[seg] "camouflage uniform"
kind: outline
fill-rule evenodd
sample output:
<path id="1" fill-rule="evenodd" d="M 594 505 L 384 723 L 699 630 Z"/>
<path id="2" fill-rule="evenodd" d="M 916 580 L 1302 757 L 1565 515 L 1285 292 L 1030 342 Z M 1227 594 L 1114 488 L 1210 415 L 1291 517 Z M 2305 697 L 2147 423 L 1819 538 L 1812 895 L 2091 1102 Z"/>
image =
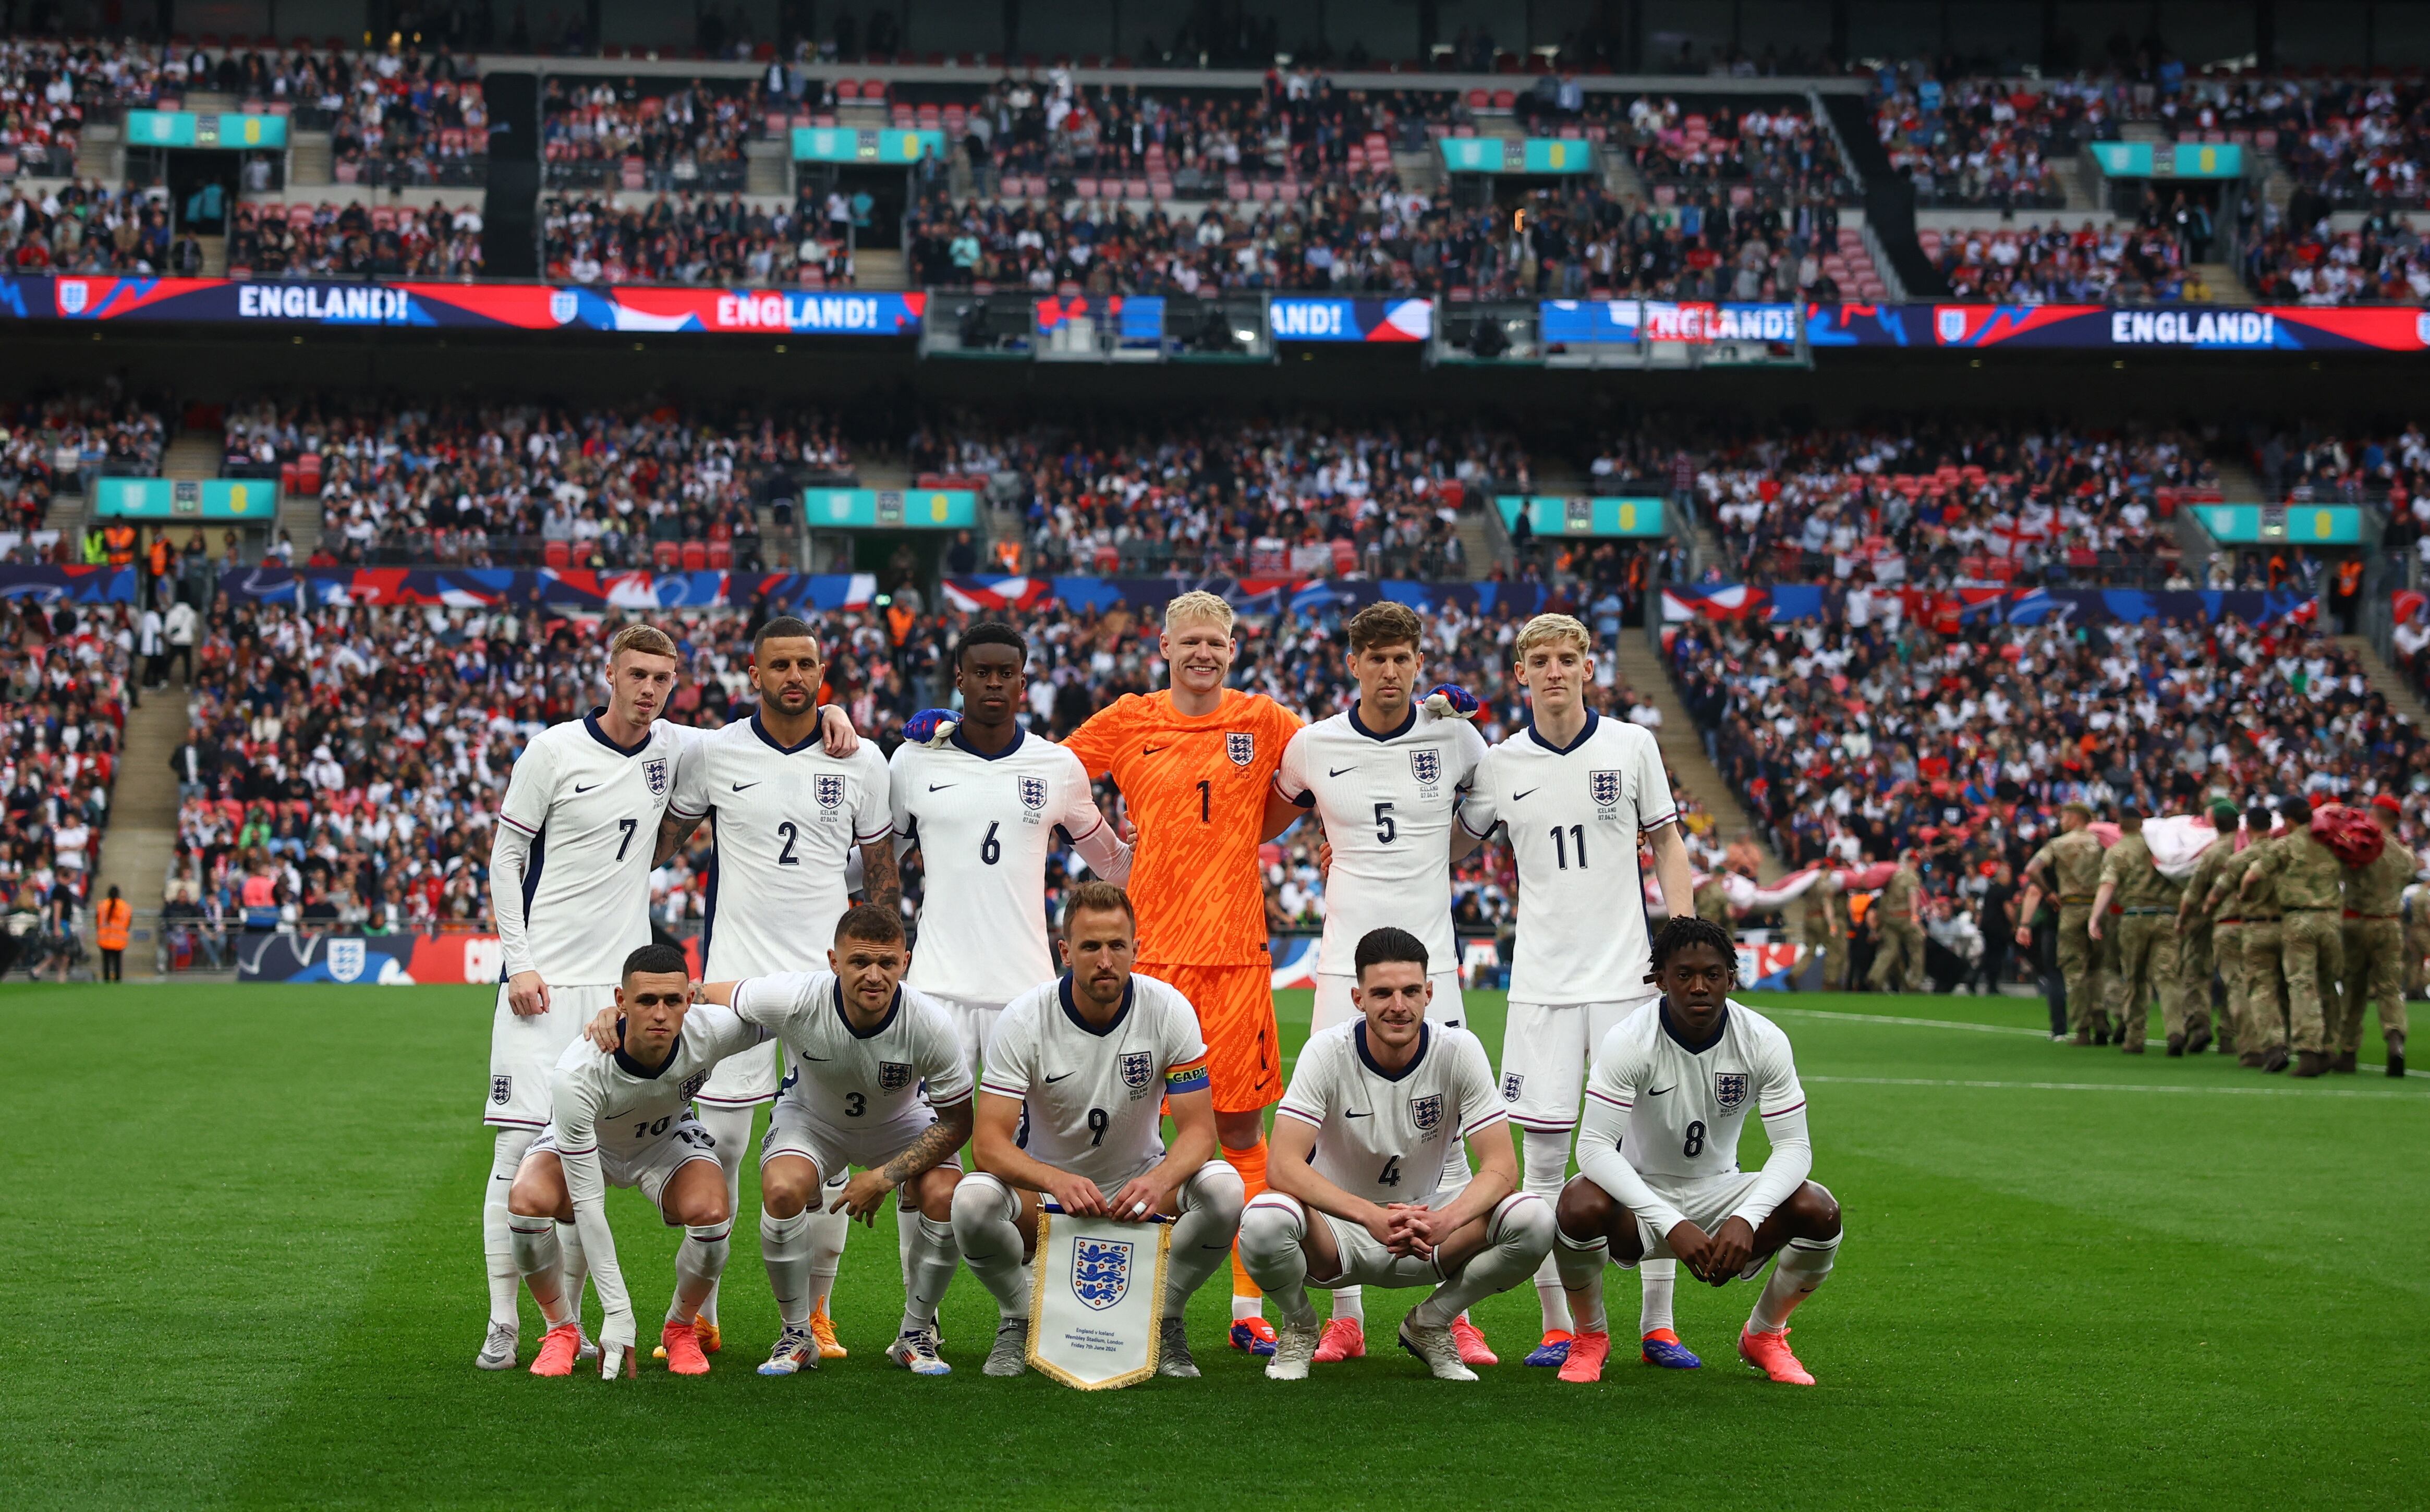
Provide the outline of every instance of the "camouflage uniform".
<path id="1" fill-rule="evenodd" d="M 2405 892 L 2404 972 L 2403 986 L 2406 998 L 2420 997 L 2430 985 L 2430 889 L 2417 884 Z"/>
<path id="2" fill-rule="evenodd" d="M 1725 930 L 1730 929 L 1731 920 L 1727 891 L 1721 873 L 1713 873 L 1693 889 L 1692 902 L 1696 917 L 1719 924 Z"/>
<path id="3" fill-rule="evenodd" d="M 2085 828 L 2056 836 L 2037 853 L 2028 867 L 2039 867 L 2044 888 L 2056 898 L 2058 920 L 2056 937 L 2058 964 L 2064 982 L 2070 1021 L 2078 1039 L 2088 1041 L 2097 1029 L 2106 1031 L 2098 992 L 2099 958 L 2086 930 L 2105 853 L 2099 839 Z"/>
<path id="4" fill-rule="evenodd" d="M 2184 885 L 2158 872 L 2140 833 L 2125 835 L 2105 853 L 2100 875 L 2102 883 L 2111 886 L 2122 914 L 2103 922 L 2105 935 L 2114 934 L 2120 967 L 2107 1003 L 2122 1047 L 2139 1051 L 2146 1040 L 2150 1002 L 2156 993 L 2161 1003 L 2165 1034 L 2173 1038 L 2186 1034 L 2185 998 L 2179 970 L 2179 942 L 2174 918 Z"/>
<path id="5" fill-rule="evenodd" d="M 1914 916 L 1921 891 L 1921 875 L 1911 862 L 1902 862 L 1882 889 L 1874 904 L 1876 953 L 1867 980 L 1874 991 L 1884 991 L 1897 967 L 1903 989 L 1911 993 L 1923 990 L 1924 931 Z"/>
<path id="6" fill-rule="evenodd" d="M 1844 928 L 1844 905 L 1839 896 L 1841 889 L 1835 874 L 1826 870 L 1801 899 L 1802 908 L 1794 938 L 1823 963 L 1823 985 L 1834 991 L 1845 989 L 1847 943 Z"/>
<path id="7" fill-rule="evenodd" d="M 2419 858 L 2389 836 L 2380 856 L 2366 867 L 2345 869 L 2342 937 L 2345 968 L 2342 997 L 2330 1038 L 2330 1052 L 2342 1059 L 2357 1052 L 2365 1005 L 2376 1005 L 2384 1038 L 2400 1041 L 2407 1029 L 2403 989 L 2406 927 L 2400 916 L 2405 890 L 2410 885 Z"/>
<path id="8" fill-rule="evenodd" d="M 2336 997 L 2345 971 L 2341 926 L 2343 868 L 2337 856 L 2305 827 L 2298 827 L 2268 842 L 2252 869 L 2274 881 L 2282 919 L 2280 936 L 2291 1044 L 2298 1053 L 2326 1054 L 2329 1013 L 2336 1011 Z"/>
<path id="9" fill-rule="evenodd" d="M 2281 989 L 2282 971 L 2279 909 L 2274 883 L 2265 876 L 2248 896 L 2240 891 L 2244 876 L 2265 852 L 2270 841 L 2259 839 L 2223 864 L 2215 891 L 2224 890 L 2222 920 L 2232 914 L 2240 918 L 2242 989 L 2240 1007 L 2234 1003 L 2234 983 L 2231 987 L 2232 1009 L 2238 1020 L 2239 1056 L 2256 1059 L 2286 1043 Z"/>
<path id="10" fill-rule="evenodd" d="M 2215 971 L 2223 977 L 2228 969 L 2222 956 L 2215 955 L 2217 922 L 2204 905 L 2223 863 L 2235 855 L 2233 833 L 2228 833 L 2204 851 L 2185 884 L 2184 896 L 2194 900 L 2185 926 L 2179 933 L 2180 983 L 2185 999 L 2189 1041 L 2203 1042 L 2213 1038 L 2213 978 Z M 2224 1015 L 2215 1036 L 2224 1048 L 2233 1044 L 2234 1020 Z"/>

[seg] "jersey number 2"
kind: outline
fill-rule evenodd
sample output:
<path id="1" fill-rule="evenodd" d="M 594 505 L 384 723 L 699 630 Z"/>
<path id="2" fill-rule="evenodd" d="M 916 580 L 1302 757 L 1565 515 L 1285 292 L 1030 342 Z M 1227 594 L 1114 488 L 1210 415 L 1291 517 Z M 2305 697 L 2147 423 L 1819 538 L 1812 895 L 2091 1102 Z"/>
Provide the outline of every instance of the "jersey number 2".
<path id="1" fill-rule="evenodd" d="M 784 839 L 784 845 L 776 860 L 779 865 L 798 865 L 798 859 L 794 853 L 799 831 L 794 822 L 785 821 L 776 825 L 776 831 Z"/>

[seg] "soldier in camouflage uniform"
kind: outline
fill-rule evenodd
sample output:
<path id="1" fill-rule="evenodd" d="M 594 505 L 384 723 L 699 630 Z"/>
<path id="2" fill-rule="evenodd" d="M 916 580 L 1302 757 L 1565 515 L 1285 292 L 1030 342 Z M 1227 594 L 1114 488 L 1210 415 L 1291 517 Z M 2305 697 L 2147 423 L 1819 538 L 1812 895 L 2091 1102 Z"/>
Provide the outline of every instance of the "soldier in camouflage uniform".
<path id="1" fill-rule="evenodd" d="M 2026 864 L 2027 887 L 2019 918 L 2030 922 L 2045 890 L 2045 872 L 2058 903 L 2057 954 L 2075 1045 L 2108 1043 L 2107 1025 L 2097 992 L 2098 972 L 2094 942 L 2087 932 L 2103 857 L 2102 842 L 2086 828 L 2092 817 L 2089 807 L 2079 802 L 2061 806 L 2061 834 L 2045 844 Z M 2033 940 L 2029 924 L 2020 923 L 2017 942 L 2030 949 Z"/>
<path id="2" fill-rule="evenodd" d="M 1868 979 L 1873 991 L 1886 991 L 1895 970 L 1903 991 L 1923 991 L 1924 932 L 1919 917 L 1922 893 L 1921 877 L 1912 851 L 1901 855 L 1897 868 L 1883 887 L 1872 906 L 1877 948 Z"/>
<path id="3" fill-rule="evenodd" d="M 1795 934 L 1796 939 L 1823 963 L 1822 979 L 1826 989 L 1844 989 L 1847 948 L 1839 884 L 1835 872 L 1825 869 L 1801 899 L 1802 909 Z"/>
<path id="4" fill-rule="evenodd" d="M 2205 904 L 2214 912 L 2216 949 L 2229 950 L 2231 934 L 2235 935 L 2236 974 L 2229 977 L 2230 1011 L 2237 1032 L 2236 1047 L 2241 1066 L 2273 1072 L 2284 1070 L 2288 1062 L 2279 989 L 2281 971 L 2278 907 L 2274 885 L 2265 881 L 2248 897 L 2240 891 L 2245 873 L 2261 854 L 2272 829 L 2272 814 L 2256 804 L 2246 815 L 2246 847 L 2223 862 Z"/>
<path id="5" fill-rule="evenodd" d="M 2142 835 L 2143 815 L 2131 804 L 2121 807 L 2122 839 L 2105 852 L 2089 927 L 2104 937 L 2114 933 L 2119 970 L 2107 1004 L 2123 1054 L 2144 1054 L 2150 1004 L 2156 991 L 2161 1003 L 2168 1055 L 2182 1055 L 2187 1039 L 2185 998 L 2179 970 L 2179 939 L 2173 924 L 2184 885 L 2159 872 Z M 2109 914 L 2114 900 L 2121 912 Z"/>
<path id="6" fill-rule="evenodd" d="M 2420 998 L 2430 986 L 2430 889 L 2418 882 L 2404 893 L 2405 927 L 2405 946 L 2403 986 L 2406 999 Z"/>
<path id="7" fill-rule="evenodd" d="M 2295 1077 L 2317 1077 L 2328 1071 L 2328 1014 L 2337 1011 L 2336 997 L 2344 975 L 2342 916 L 2344 869 L 2336 854 L 2309 831 L 2310 805 L 2301 796 L 2289 796 L 2280 806 L 2288 829 L 2264 846 L 2239 884 L 2246 898 L 2266 882 L 2274 883 L 2281 915 L 2280 939 L 2290 1036 L 2296 1057 Z"/>
<path id="8" fill-rule="evenodd" d="M 2181 890 L 2177 919 L 2181 988 L 2187 1005 L 2187 1030 L 2183 1053 L 2198 1055 L 2213 1041 L 2213 972 L 2226 978 L 2230 970 L 2223 956 L 2215 956 L 2215 948 L 2240 954 L 2240 935 L 2223 942 L 2214 936 L 2219 924 L 2204 904 L 2222 864 L 2237 853 L 2237 811 L 2233 803 L 2222 798 L 2211 803 L 2209 814 L 2220 838 L 2204 851 Z M 2224 1011 L 2216 1038 L 2223 1052 L 2234 1049 L 2235 1019 Z M 2240 961 L 2233 978 L 2240 989 Z M 2179 1048 L 2172 1043 L 2170 1055 L 2180 1054 Z M 2234 990 L 2230 990 L 2228 1007 L 2233 1008 Z"/>
<path id="9" fill-rule="evenodd" d="M 1716 923 L 1727 930 L 1731 922 L 1731 910 L 1723 872 L 1717 872 L 1710 874 L 1692 890 L 1692 902 L 1696 917 Z"/>
<path id="10" fill-rule="evenodd" d="M 2391 832 L 2402 805 L 2390 794 L 2375 796 L 2370 810 L 2385 839 L 2380 856 L 2366 867 L 2346 869 L 2342 935 L 2345 967 L 2342 997 L 2330 1038 L 2332 1072 L 2355 1073 L 2365 1005 L 2376 1005 L 2392 1075 L 2402 1075 L 2406 1022 L 2402 983 L 2405 926 L 2399 915 L 2404 891 L 2410 884 L 2419 860 Z"/>

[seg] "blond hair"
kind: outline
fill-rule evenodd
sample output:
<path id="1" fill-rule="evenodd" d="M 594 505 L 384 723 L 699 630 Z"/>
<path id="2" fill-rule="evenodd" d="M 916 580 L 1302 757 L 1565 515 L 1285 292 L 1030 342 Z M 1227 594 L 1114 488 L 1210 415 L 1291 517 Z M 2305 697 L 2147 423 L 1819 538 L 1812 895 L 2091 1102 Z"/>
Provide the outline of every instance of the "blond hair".
<path id="1" fill-rule="evenodd" d="M 1383 600 L 1367 606 L 1352 617 L 1347 625 L 1348 646 L 1353 655 L 1376 647 L 1406 643 L 1416 650 L 1423 644 L 1423 624 L 1416 613 L 1405 605 L 1390 600 Z"/>
<path id="2" fill-rule="evenodd" d="M 1137 922 L 1136 910 L 1125 889 L 1118 885 L 1100 879 L 1090 879 L 1074 885 L 1064 894 L 1063 920 L 1067 935 L 1072 918 L 1081 912 L 1122 911 L 1136 930 Z"/>
<path id="3" fill-rule="evenodd" d="M 1544 613 L 1532 618 L 1522 629 L 1514 646 L 1514 661 L 1523 664 L 1529 652 L 1538 645 L 1563 640 L 1575 640 L 1582 655 L 1590 655 L 1594 646 L 1590 634 L 1583 623 L 1571 615 L 1559 613 Z"/>
<path id="4" fill-rule="evenodd" d="M 676 644 L 663 630 L 644 623 L 633 623 L 621 627 L 610 640 L 608 650 L 611 666 L 619 656 L 626 652 L 674 658 L 678 656 Z"/>
<path id="5" fill-rule="evenodd" d="M 1164 608 L 1164 625 L 1169 629 L 1179 622 L 1187 620 L 1204 621 L 1216 624 L 1229 636 L 1235 627 L 1235 614 L 1231 606 L 1218 594 L 1205 590 L 1192 590 L 1173 597 Z"/>

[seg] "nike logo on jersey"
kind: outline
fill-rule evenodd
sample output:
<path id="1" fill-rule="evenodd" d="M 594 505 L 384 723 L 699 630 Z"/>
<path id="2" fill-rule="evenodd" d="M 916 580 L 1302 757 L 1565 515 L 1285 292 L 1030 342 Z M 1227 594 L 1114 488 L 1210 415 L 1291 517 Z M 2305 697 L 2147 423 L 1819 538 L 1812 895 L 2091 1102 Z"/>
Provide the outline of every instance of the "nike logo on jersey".
<path id="1" fill-rule="evenodd" d="M 1074 1073 L 1067 1072 L 1057 1075 L 1049 1075 L 1043 1078 L 1045 1084 L 1050 1085 L 1067 1078 Z"/>
<path id="2" fill-rule="evenodd" d="M 1645 1095 L 1649 1097 L 1664 1095 L 1674 1089 L 1677 1084 L 1674 1084 L 1671 1087 L 1648 1091 Z"/>
<path id="3" fill-rule="evenodd" d="M 1538 789 L 1532 789 L 1525 791 L 1513 794 L 1511 802 L 1522 801 Z"/>
<path id="4" fill-rule="evenodd" d="M 760 785 L 757 780 L 753 783 L 749 784 L 737 783 L 733 784 L 733 790 L 737 792 Z"/>
<path id="5" fill-rule="evenodd" d="M 826 1057 L 804 1055 L 801 1058 L 813 1061 L 825 1062 L 832 1059 L 832 1057 Z"/>
<path id="6" fill-rule="evenodd" d="M 1167 746 L 1147 746 L 1142 748 L 1142 756 L 1152 756 L 1171 747 Z"/>
<path id="7" fill-rule="evenodd" d="M 948 784 L 940 785 L 931 784 L 928 788 L 929 792 L 933 792 L 959 785 L 957 784 Z"/>
<path id="8" fill-rule="evenodd" d="M 1346 773 L 1357 770 L 1355 764 L 1353 766 L 1340 769 L 1328 769 L 1328 777 L 1336 777 Z"/>
<path id="9" fill-rule="evenodd" d="M 578 785 L 574 789 L 576 794 L 583 793 L 601 785 L 594 784 L 586 786 Z"/>
<path id="10" fill-rule="evenodd" d="M 1351 1119 L 1364 1118 L 1373 1116 L 1372 1112 L 1364 1112 L 1349 1110 L 1345 1110 L 1345 1117 Z"/>

